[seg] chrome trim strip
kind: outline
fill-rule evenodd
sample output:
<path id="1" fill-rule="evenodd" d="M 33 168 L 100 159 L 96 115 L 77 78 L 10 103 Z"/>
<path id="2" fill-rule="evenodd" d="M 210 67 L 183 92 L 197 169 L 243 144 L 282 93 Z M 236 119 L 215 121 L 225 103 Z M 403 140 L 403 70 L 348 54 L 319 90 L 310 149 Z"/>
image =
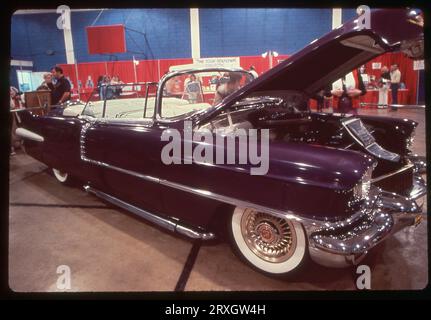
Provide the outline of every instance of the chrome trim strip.
<path id="1" fill-rule="evenodd" d="M 427 107 L 424 105 L 412 104 L 408 105 L 394 104 L 386 104 L 372 103 L 362 102 L 361 101 L 360 106 L 383 106 L 391 108 L 413 109 L 424 109 Z"/>
<path id="2" fill-rule="evenodd" d="M 373 179 L 371 179 L 371 183 L 374 183 L 390 177 L 394 175 L 398 174 L 411 168 L 414 167 L 414 164 L 410 163 L 409 164 L 393 172 L 391 172 L 375 178 Z"/>
<path id="3" fill-rule="evenodd" d="M 99 190 L 95 189 L 88 185 L 83 187 L 86 192 L 92 193 L 98 197 L 141 217 L 149 221 L 173 232 L 177 232 L 184 235 L 194 239 L 198 239 L 209 240 L 215 238 L 215 234 L 208 232 L 202 232 L 183 225 L 179 221 L 160 217 L 157 215 L 144 210 L 103 192 Z"/>
<path id="4" fill-rule="evenodd" d="M 24 128 L 20 127 L 21 128 L 17 128 L 15 132 L 20 137 L 35 141 L 40 142 L 44 142 L 44 137 L 34 132 Z"/>

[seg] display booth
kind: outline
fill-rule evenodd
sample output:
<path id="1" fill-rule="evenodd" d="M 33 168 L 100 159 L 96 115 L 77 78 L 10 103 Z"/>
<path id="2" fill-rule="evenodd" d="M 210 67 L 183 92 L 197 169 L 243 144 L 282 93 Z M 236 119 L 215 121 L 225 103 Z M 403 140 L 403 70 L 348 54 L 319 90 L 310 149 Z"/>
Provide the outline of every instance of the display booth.
<path id="1" fill-rule="evenodd" d="M 89 99 L 96 100 L 99 98 L 97 93 L 90 96 L 97 84 L 99 77 L 104 75 L 113 76 L 118 76 L 121 81 L 125 83 L 148 82 L 157 82 L 172 66 L 185 65 L 189 64 L 192 65 L 196 64 L 196 60 L 190 58 L 178 59 L 142 60 L 98 62 L 70 64 L 61 64 L 65 74 L 69 78 L 72 83 L 73 90 L 72 99 L 79 99 L 85 101 Z M 401 78 L 402 86 L 398 93 L 398 102 L 401 104 L 415 104 L 417 95 L 418 71 L 414 68 L 412 60 L 406 57 L 401 53 L 387 53 L 372 60 L 365 65 L 365 72 L 369 79 L 373 79 L 377 80 L 380 76 L 382 66 L 390 67 L 393 64 L 398 64 L 401 74 Z M 288 58 L 288 55 L 281 55 L 264 57 L 260 56 L 248 56 L 221 58 L 205 58 L 208 59 L 230 59 L 235 58 L 239 60 L 239 66 L 247 71 L 253 65 L 259 75 L 267 71 L 271 64 L 274 66 Z M 354 101 L 354 106 L 359 107 L 360 103 L 367 103 L 378 104 L 378 89 L 367 87 L 367 93 Z M 316 108 L 316 103 L 314 100 L 309 102 L 312 108 Z M 389 90 L 388 96 L 389 96 L 388 102 L 391 103 L 391 95 Z M 335 100 L 331 104 L 336 105 Z M 273 59 L 271 63 L 268 59 Z"/>

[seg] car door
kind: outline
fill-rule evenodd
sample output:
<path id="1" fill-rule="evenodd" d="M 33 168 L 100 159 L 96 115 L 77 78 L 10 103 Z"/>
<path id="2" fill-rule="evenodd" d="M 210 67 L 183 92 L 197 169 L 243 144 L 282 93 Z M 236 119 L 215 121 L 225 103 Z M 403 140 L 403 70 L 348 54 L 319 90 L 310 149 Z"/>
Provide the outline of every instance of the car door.
<path id="1" fill-rule="evenodd" d="M 102 185 L 103 191 L 124 201 L 142 208 L 158 212 L 161 208 L 161 201 L 159 185 L 157 179 L 159 174 L 157 162 L 161 158 L 158 149 L 160 138 L 152 118 L 142 118 L 142 113 L 140 118 L 117 118 L 113 117 L 95 118 L 84 127 L 81 136 L 81 156 L 84 161 L 101 168 Z M 115 104 L 121 104 L 121 101 L 116 101 Z"/>

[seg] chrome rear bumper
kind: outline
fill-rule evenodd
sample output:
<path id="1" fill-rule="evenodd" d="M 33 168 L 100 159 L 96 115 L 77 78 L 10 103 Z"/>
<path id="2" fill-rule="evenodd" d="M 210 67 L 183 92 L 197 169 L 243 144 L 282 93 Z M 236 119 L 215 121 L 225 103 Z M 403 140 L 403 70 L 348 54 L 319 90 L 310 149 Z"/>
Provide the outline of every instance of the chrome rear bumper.
<path id="1" fill-rule="evenodd" d="M 422 178 L 415 177 L 415 182 L 409 197 L 404 197 L 397 194 L 383 191 L 377 188 L 373 189 L 373 194 L 368 198 L 361 211 L 342 221 L 332 222 L 318 222 L 304 226 L 309 240 L 309 252 L 312 260 L 319 264 L 329 267 L 344 267 L 358 264 L 372 248 L 389 236 L 406 227 L 420 224 L 422 217 L 422 203 L 418 205 L 418 201 L 426 195 L 426 185 Z"/>

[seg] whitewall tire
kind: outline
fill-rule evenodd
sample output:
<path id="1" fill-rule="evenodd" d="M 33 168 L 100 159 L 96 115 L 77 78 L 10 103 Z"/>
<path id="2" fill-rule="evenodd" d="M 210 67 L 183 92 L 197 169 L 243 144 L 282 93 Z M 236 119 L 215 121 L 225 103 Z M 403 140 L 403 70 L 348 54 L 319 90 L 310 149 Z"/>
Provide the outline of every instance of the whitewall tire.
<path id="1" fill-rule="evenodd" d="M 64 184 L 68 184 L 70 181 L 71 180 L 69 174 L 60 170 L 53 168 L 52 171 L 54 175 L 54 176 L 60 183 Z"/>
<path id="2" fill-rule="evenodd" d="M 236 207 L 233 213 L 229 224 L 231 240 L 234 250 L 244 260 L 253 267 L 261 272 L 271 275 L 278 276 L 283 276 L 289 274 L 298 267 L 299 267 L 306 257 L 307 243 L 306 235 L 302 226 L 298 221 L 279 218 L 265 213 L 256 211 L 248 208 L 242 208 Z"/>

